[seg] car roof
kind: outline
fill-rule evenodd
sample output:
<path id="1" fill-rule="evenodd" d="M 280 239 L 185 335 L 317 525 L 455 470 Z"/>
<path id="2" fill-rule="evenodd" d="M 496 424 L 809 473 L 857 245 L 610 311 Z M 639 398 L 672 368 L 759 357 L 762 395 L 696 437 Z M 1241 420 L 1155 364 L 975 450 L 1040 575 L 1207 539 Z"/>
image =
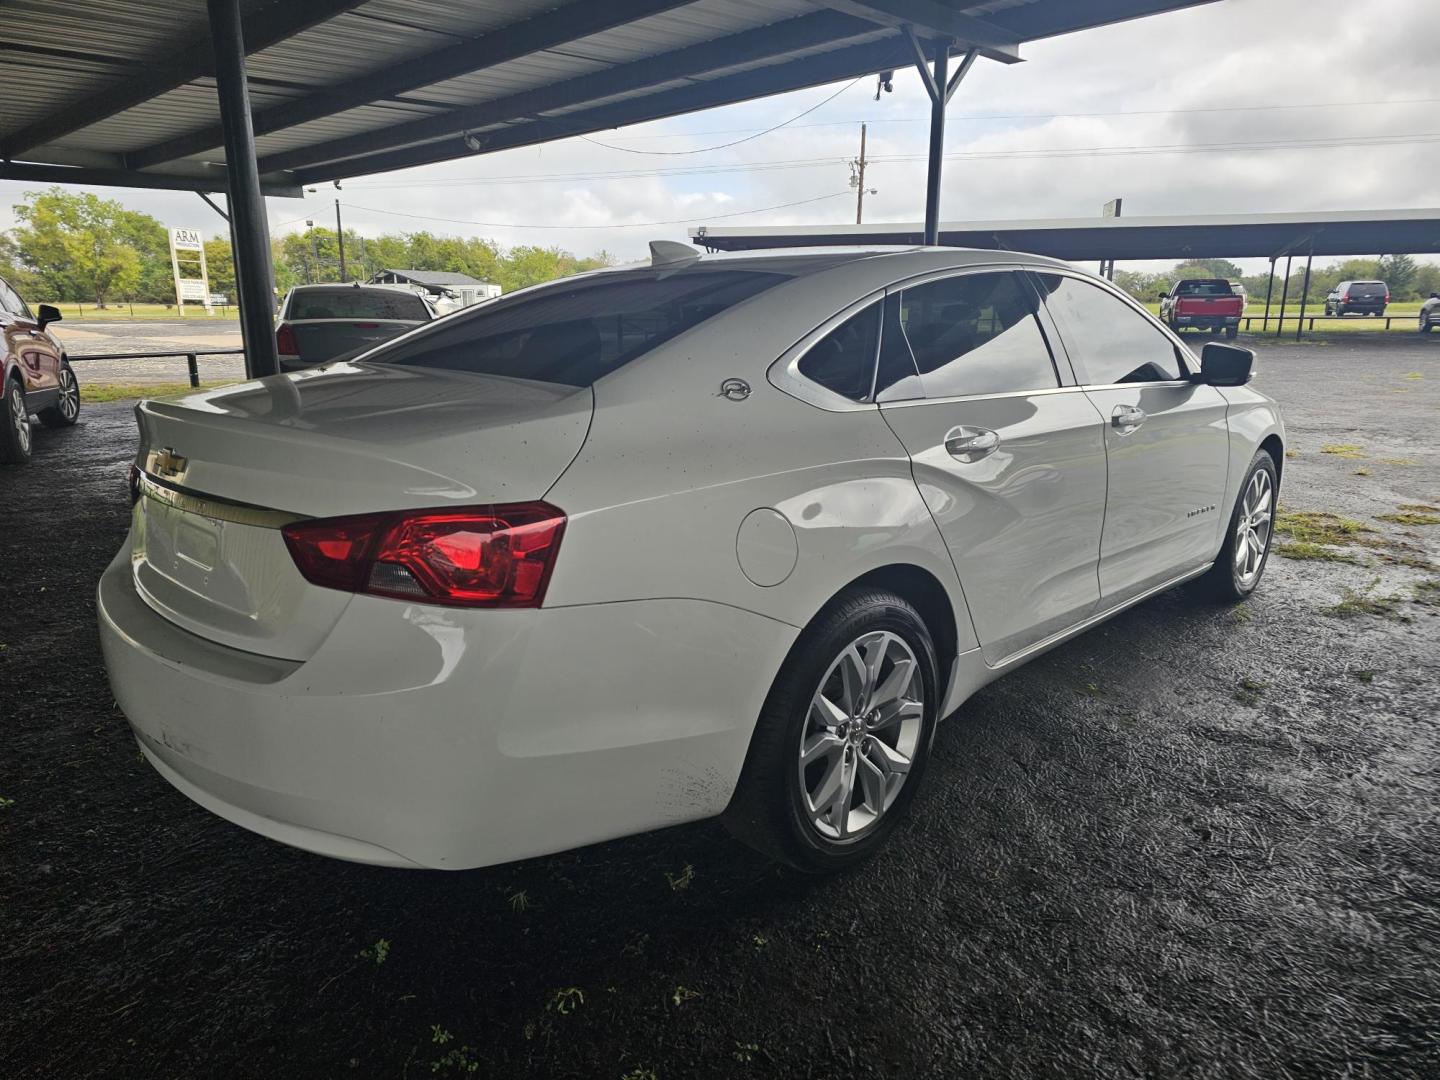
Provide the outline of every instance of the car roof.
<path id="1" fill-rule="evenodd" d="M 398 292 L 409 292 L 409 290 L 403 290 L 390 287 L 370 285 L 355 283 L 315 283 L 294 286 L 289 290 L 293 293 L 317 291 L 330 292 L 344 291 L 349 292 L 368 292 L 392 295 Z"/>

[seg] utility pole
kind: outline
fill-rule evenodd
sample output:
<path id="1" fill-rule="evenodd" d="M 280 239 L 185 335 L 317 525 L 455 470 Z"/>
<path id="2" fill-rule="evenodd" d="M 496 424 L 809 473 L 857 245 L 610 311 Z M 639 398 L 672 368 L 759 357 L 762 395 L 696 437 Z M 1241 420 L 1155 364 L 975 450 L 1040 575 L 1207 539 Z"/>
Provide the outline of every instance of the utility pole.
<path id="1" fill-rule="evenodd" d="M 857 191 L 856 225 L 861 224 L 863 217 L 863 201 L 865 192 L 866 146 L 866 124 L 862 123 L 861 130 L 860 152 L 857 164 L 857 174 L 858 178 Z"/>
<path id="2" fill-rule="evenodd" d="M 347 278 L 346 271 L 343 229 L 341 222 L 341 213 L 340 202 L 337 196 L 335 200 L 339 262 L 339 278 L 343 283 Z"/>
<path id="3" fill-rule="evenodd" d="M 857 189 L 856 225 L 861 224 L 863 217 L 863 201 L 867 190 L 865 186 L 866 155 L 866 129 L 867 125 L 862 123 L 861 129 L 860 153 L 858 159 L 852 159 L 850 163 L 852 171 L 851 186 Z M 869 189 L 869 194 L 877 194 L 876 189 Z"/>

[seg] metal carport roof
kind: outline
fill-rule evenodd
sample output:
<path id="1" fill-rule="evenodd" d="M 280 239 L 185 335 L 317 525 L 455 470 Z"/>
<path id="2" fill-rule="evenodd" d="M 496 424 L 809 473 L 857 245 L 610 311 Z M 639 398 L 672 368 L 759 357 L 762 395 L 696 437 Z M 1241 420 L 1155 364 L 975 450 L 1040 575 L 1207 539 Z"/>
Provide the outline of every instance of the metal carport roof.
<path id="1" fill-rule="evenodd" d="M 938 241 L 943 245 L 1025 251 L 1070 261 L 1257 257 L 1274 258 L 1304 254 L 1331 256 L 1440 252 L 1440 208 L 1335 212 L 941 222 Z M 892 224 L 735 228 L 692 227 L 690 234 L 694 241 L 715 250 L 742 250 L 767 247 L 843 244 L 919 244 L 923 226 L 911 223 Z"/>
<path id="2" fill-rule="evenodd" d="M 570 0 L 50 0 L 9 0 L 0 28 L 0 179 L 227 192 L 247 369 L 253 375 L 278 371 L 271 311 L 274 287 L 264 193 L 299 195 L 302 185 L 495 152 L 915 65 L 932 101 L 925 232 L 933 240 L 938 222 L 945 104 L 978 57 L 1016 63 L 1025 42 L 1214 0 Z M 951 53 L 964 56 L 951 76 Z"/>
<path id="3" fill-rule="evenodd" d="M 1002 62 L 1016 62 L 1023 42 L 1212 1 L 1208 0 L 997 0 L 943 3 L 931 0 L 431 0 L 238 0 L 261 185 L 270 193 L 297 194 L 301 185 L 534 144 L 912 65 L 917 53 L 903 29 L 909 26 L 928 54 L 937 40 Z M 9 0 L 0 30 L 0 178 L 223 191 L 228 183 L 206 0 Z"/>

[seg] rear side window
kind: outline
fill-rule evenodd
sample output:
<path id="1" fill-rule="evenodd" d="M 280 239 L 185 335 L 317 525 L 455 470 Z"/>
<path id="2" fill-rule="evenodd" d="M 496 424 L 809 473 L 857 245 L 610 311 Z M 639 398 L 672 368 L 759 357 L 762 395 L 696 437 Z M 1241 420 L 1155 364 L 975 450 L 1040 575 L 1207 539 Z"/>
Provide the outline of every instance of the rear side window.
<path id="1" fill-rule="evenodd" d="M 1084 374 L 1084 383 L 1095 386 L 1128 383 L 1178 380 L 1183 376 L 1177 346 L 1155 325 L 1122 300 L 1096 285 L 1064 275 L 1036 274 L 1046 296 L 1046 306 L 1058 323 L 1070 361 Z"/>
<path id="2" fill-rule="evenodd" d="M 287 318 L 295 320 L 341 318 L 367 318 L 428 321 L 429 313 L 421 298 L 411 293 L 398 291 L 379 292 L 353 289 L 337 289 L 328 291 L 312 290 L 298 291 L 292 295 Z"/>
<path id="3" fill-rule="evenodd" d="M 0 310 L 17 316 L 28 317 L 28 311 L 16 292 L 4 280 L 0 278 Z"/>
<path id="4" fill-rule="evenodd" d="M 926 398 L 991 394 L 1055 388 L 1060 384 L 1050 353 L 1035 316 L 1033 293 L 1019 276 L 1009 271 L 960 275 L 905 289 L 900 296 L 900 321 L 920 375 Z"/>
<path id="5" fill-rule="evenodd" d="M 1354 282 L 1349 285 L 1348 295 L 1358 297 L 1374 297 L 1386 295 L 1386 286 L 1381 282 Z"/>
<path id="6" fill-rule="evenodd" d="M 1217 280 L 1209 281 L 1185 281 L 1178 284 L 1176 288 L 1176 295 L 1190 297 L 1221 297 L 1235 295 L 1234 291 L 1228 281 Z"/>
<path id="7" fill-rule="evenodd" d="M 807 378 L 842 396 L 858 402 L 867 400 L 871 397 L 879 339 L 881 302 L 877 301 L 843 322 L 808 350 L 798 365 L 799 372 Z"/>
<path id="8" fill-rule="evenodd" d="M 363 356 L 365 361 L 454 370 L 585 387 L 679 334 L 790 277 L 760 271 L 695 269 L 687 271 L 640 270 L 606 273 L 518 293 L 446 319 Z"/>

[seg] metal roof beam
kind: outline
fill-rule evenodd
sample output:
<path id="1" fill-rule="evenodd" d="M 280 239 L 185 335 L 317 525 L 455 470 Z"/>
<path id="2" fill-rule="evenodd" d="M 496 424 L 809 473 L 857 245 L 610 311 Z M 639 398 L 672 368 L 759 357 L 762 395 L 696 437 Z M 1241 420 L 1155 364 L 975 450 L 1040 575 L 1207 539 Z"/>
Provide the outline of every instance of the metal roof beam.
<path id="1" fill-rule="evenodd" d="M 204 36 L 178 48 L 168 59 L 146 65 L 140 73 L 131 73 L 99 92 L 62 107 L 14 132 L 0 144 L 0 157 L 9 160 L 38 145 L 47 144 L 214 72 L 215 65 L 209 31 Z M 365 0 L 279 0 L 256 12 L 243 22 L 246 52 L 256 52 L 359 5 Z"/>
<path id="2" fill-rule="evenodd" d="M 954 39 L 959 46 L 976 48 L 982 56 L 1008 64 L 1022 62 L 1018 47 L 1022 39 L 1018 34 L 995 23 L 963 14 L 930 0 L 816 0 L 825 6 L 894 29 L 912 28 L 925 37 Z"/>
<path id="3" fill-rule="evenodd" d="M 694 0 L 581 0 L 494 30 L 477 38 L 448 46 L 316 91 L 304 97 L 267 108 L 253 115 L 253 131 L 257 137 L 472 73 L 693 3 Z M 149 146 L 127 155 L 127 165 L 143 168 L 210 150 L 222 144 L 222 130 L 218 123 Z"/>
<path id="4" fill-rule="evenodd" d="M 881 40 L 845 47 L 815 56 L 703 81 L 637 98 L 572 112 L 559 117 L 530 120 L 486 135 L 481 153 L 490 153 L 682 114 L 829 83 L 903 65 L 909 48 L 898 34 Z M 455 150 L 460 145 L 458 137 L 388 152 L 367 155 L 296 172 L 296 181 L 305 184 L 411 167 L 468 156 Z"/>
<path id="5" fill-rule="evenodd" d="M 228 180 L 222 168 L 205 174 L 141 173 L 120 169 L 81 167 L 19 162 L 0 162 L 0 179 L 67 185 L 73 184 L 207 192 L 228 191 Z M 300 197 L 302 193 L 299 185 L 288 177 L 261 177 L 261 187 L 264 194 L 279 197 Z"/>
<path id="6" fill-rule="evenodd" d="M 299 169 L 416 145 L 615 96 L 760 61 L 781 58 L 797 50 L 878 33 L 873 24 L 837 12 L 819 11 L 547 85 L 438 115 L 263 157 L 259 165 L 266 172 Z M 480 134 L 481 143 L 489 143 L 486 135 Z"/>

